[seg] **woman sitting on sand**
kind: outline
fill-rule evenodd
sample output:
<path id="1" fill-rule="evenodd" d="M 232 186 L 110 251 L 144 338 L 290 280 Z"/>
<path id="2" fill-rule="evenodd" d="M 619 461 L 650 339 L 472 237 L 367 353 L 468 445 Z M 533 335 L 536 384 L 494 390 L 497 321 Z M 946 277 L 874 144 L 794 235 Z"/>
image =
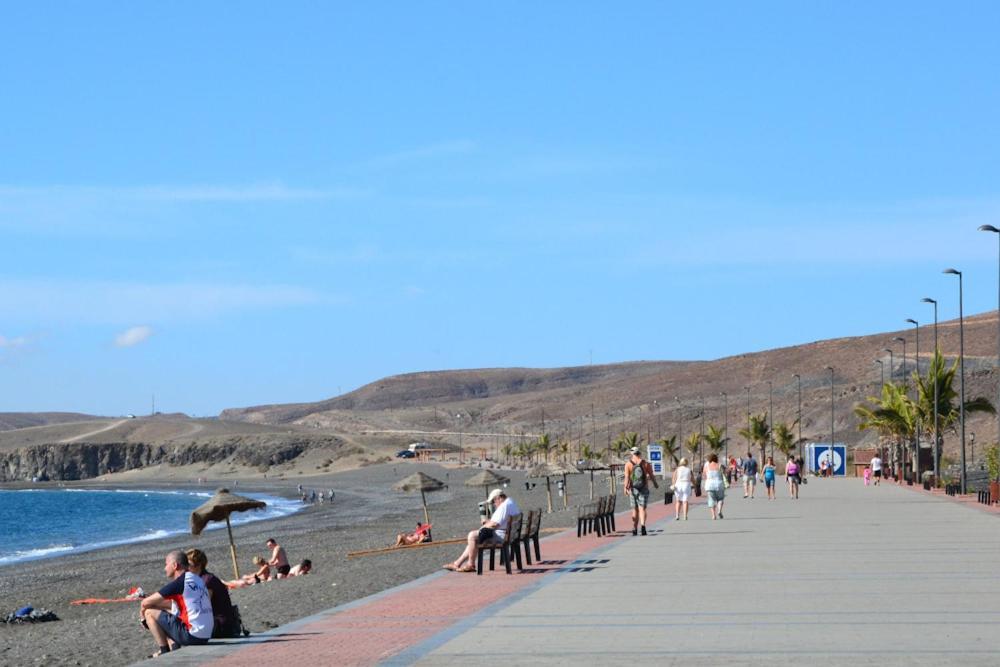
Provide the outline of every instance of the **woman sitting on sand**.
<path id="1" fill-rule="evenodd" d="M 241 588 L 270 580 L 270 567 L 266 560 L 259 556 L 254 556 L 252 562 L 259 568 L 255 573 L 245 575 L 240 579 L 224 582 L 227 587 L 232 588 Z"/>
<path id="2" fill-rule="evenodd" d="M 431 541 L 430 532 L 431 524 L 422 524 L 417 521 L 417 526 L 414 531 L 407 533 L 401 533 L 397 535 L 397 540 L 394 546 L 408 546 L 420 543 Z"/>

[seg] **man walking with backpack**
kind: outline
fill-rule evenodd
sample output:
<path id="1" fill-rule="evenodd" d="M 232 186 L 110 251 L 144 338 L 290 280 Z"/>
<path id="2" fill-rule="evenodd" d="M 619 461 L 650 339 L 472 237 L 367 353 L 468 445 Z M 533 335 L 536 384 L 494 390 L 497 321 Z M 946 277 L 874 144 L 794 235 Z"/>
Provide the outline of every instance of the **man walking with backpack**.
<path id="1" fill-rule="evenodd" d="M 646 509 L 648 502 L 650 481 L 657 489 L 658 485 L 651 464 L 642 458 L 638 447 L 632 447 L 629 459 L 626 463 L 625 468 L 624 491 L 628 498 L 632 514 L 633 528 L 632 535 L 638 535 L 641 527 L 641 535 L 647 535 L 646 524 Z"/>

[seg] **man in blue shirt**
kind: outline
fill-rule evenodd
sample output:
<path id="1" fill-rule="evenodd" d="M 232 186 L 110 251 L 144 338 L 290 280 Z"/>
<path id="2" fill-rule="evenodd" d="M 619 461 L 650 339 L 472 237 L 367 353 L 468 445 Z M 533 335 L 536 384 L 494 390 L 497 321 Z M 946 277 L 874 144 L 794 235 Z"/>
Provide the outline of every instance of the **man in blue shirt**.
<path id="1" fill-rule="evenodd" d="M 758 471 L 758 462 L 753 458 L 753 454 L 751 450 L 748 454 L 742 465 L 742 470 L 744 478 L 744 498 L 750 497 L 753 500 L 756 482 L 756 478 Z"/>

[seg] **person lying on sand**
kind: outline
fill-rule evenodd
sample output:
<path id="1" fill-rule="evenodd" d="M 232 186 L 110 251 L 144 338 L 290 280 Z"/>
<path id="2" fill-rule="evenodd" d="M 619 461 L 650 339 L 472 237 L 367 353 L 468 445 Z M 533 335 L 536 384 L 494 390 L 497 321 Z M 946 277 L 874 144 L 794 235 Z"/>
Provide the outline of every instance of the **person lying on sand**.
<path id="1" fill-rule="evenodd" d="M 305 558 L 301 563 L 291 568 L 287 577 L 303 576 L 310 573 L 312 565 L 311 560 Z"/>
<path id="2" fill-rule="evenodd" d="M 151 657 L 157 657 L 171 650 L 171 639 L 175 649 L 181 646 L 207 644 L 212 634 L 214 622 L 211 601 L 207 590 L 201 578 L 189 570 L 188 558 L 184 551 L 177 550 L 169 552 L 165 559 L 164 573 L 172 580 L 157 592 L 143 599 L 140 605 L 140 619 L 143 626 L 148 629 L 157 643 L 158 651 Z M 170 612 L 175 607 L 181 612 L 178 616 Z"/>
<path id="3" fill-rule="evenodd" d="M 240 579 L 224 582 L 228 588 L 241 588 L 270 580 L 270 565 L 260 556 L 253 556 L 252 562 L 259 568 L 255 573 L 245 575 Z"/>
<path id="4" fill-rule="evenodd" d="M 397 540 L 394 546 L 408 546 L 420 543 L 432 541 L 430 533 L 431 524 L 422 524 L 418 522 L 415 530 L 408 533 L 401 533 L 397 535 Z"/>

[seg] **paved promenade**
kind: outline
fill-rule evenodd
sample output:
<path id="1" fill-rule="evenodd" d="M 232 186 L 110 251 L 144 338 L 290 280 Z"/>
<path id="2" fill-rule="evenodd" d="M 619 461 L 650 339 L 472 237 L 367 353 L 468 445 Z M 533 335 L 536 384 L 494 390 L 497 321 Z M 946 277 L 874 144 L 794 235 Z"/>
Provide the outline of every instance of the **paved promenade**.
<path id="1" fill-rule="evenodd" d="M 338 664 L 437 665 L 479 664 L 489 657 L 511 664 L 609 664 L 623 660 L 661 665 L 893 665 L 1000 665 L 1000 516 L 953 500 L 890 484 L 865 488 L 859 480 L 812 480 L 794 502 L 780 486 L 777 500 L 745 500 L 735 487 L 730 490 L 724 520 L 712 522 L 704 505 L 693 505 L 689 521 L 675 522 L 662 503 L 654 506 L 651 535 L 577 539 L 574 532 L 542 540 L 543 565 L 522 575 L 441 573 L 235 644 L 184 650 L 160 661 L 165 664 L 247 665 Z"/>

